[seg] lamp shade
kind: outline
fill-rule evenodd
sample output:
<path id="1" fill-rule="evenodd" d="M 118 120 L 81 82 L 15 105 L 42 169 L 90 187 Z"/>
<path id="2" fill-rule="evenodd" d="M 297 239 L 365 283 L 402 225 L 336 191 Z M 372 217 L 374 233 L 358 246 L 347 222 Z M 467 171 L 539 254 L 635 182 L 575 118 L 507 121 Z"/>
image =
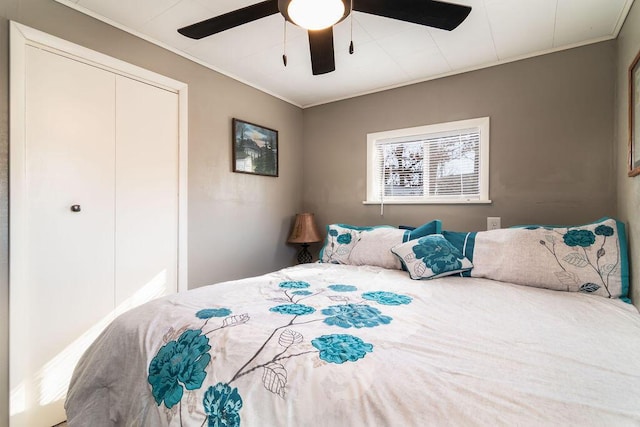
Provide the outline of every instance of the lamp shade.
<path id="1" fill-rule="evenodd" d="M 312 213 L 298 213 L 296 216 L 292 230 L 287 241 L 290 243 L 309 243 L 320 242 L 322 238 L 315 223 L 314 214 Z"/>

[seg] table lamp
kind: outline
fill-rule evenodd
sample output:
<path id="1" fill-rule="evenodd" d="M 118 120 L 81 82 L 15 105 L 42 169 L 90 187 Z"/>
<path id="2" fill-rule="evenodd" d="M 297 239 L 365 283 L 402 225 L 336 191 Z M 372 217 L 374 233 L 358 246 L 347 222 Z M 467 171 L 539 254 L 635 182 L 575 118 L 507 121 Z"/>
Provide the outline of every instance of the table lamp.
<path id="1" fill-rule="evenodd" d="M 298 252 L 297 259 L 299 264 L 312 262 L 312 256 L 308 249 L 310 243 L 320 242 L 322 238 L 316 226 L 313 213 L 300 213 L 296 215 L 294 224 L 287 241 L 289 243 L 297 243 L 302 245 L 302 249 Z"/>

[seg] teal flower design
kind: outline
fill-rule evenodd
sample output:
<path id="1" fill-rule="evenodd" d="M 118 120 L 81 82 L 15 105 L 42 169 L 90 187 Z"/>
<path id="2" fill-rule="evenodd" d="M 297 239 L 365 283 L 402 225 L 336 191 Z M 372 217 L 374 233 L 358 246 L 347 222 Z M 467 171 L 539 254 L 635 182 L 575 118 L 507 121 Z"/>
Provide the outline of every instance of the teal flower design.
<path id="1" fill-rule="evenodd" d="M 227 308 L 220 308 L 218 309 L 205 309 L 201 310 L 196 313 L 196 317 L 203 319 L 209 319 L 213 317 L 224 317 L 228 316 L 233 312 Z"/>
<path id="2" fill-rule="evenodd" d="M 339 236 L 338 235 L 338 231 L 334 229 L 330 229 L 329 231 L 329 235 L 333 237 Z"/>
<path id="3" fill-rule="evenodd" d="M 463 257 L 459 250 L 443 238 L 439 239 L 430 238 L 428 236 L 418 240 L 418 244 L 412 249 L 417 259 L 422 259 L 425 264 L 435 275 L 451 271 L 462 269 L 462 264 L 461 260 Z"/>
<path id="4" fill-rule="evenodd" d="M 334 285 L 329 285 L 328 288 L 334 291 L 339 292 L 349 292 L 356 291 L 357 289 L 358 288 L 352 285 L 338 284 L 332 284 Z"/>
<path id="5" fill-rule="evenodd" d="M 589 230 L 569 230 L 563 237 L 564 243 L 569 246 L 573 247 L 578 246 L 585 247 L 589 247 L 595 243 L 595 237 L 594 233 Z"/>
<path id="6" fill-rule="evenodd" d="M 285 289 L 302 289 L 309 288 L 310 284 L 304 281 L 284 281 L 279 284 L 279 287 Z"/>
<path id="7" fill-rule="evenodd" d="M 208 388 L 204 395 L 203 402 L 204 410 L 207 417 L 207 423 L 209 427 L 238 427 L 240 424 L 240 417 L 239 412 L 244 404 L 237 388 L 232 388 L 228 385 L 220 382 L 215 385 Z"/>
<path id="8" fill-rule="evenodd" d="M 306 290 L 299 290 L 292 292 L 293 295 L 302 296 L 307 296 L 313 294 L 313 292 Z"/>
<path id="9" fill-rule="evenodd" d="M 350 233 L 345 233 L 343 234 L 342 234 L 337 237 L 337 241 L 339 244 L 343 244 L 347 245 L 351 243 L 352 239 L 352 237 Z"/>
<path id="10" fill-rule="evenodd" d="M 329 325 L 333 325 L 345 328 L 356 327 L 354 328 L 371 327 L 375 327 L 384 324 L 389 324 L 393 318 L 384 315 L 377 309 L 368 305 L 350 304 L 340 305 L 332 306 L 322 310 L 322 314 L 326 315 L 324 322 Z"/>
<path id="11" fill-rule="evenodd" d="M 614 234 L 614 230 L 612 227 L 605 225 L 600 225 L 595 228 L 595 234 L 597 235 L 601 235 L 607 237 L 607 236 L 611 236 Z"/>
<path id="12" fill-rule="evenodd" d="M 208 352 L 211 348 L 208 337 L 202 334 L 202 330 L 186 330 L 177 340 L 169 342 L 163 346 L 152 360 L 149 366 L 148 382 L 152 387 L 152 393 L 158 406 L 163 402 L 167 408 L 171 408 L 180 401 L 183 395 L 183 387 L 190 391 L 200 388 L 206 376 L 205 368 L 209 364 L 211 357 Z"/>
<path id="13" fill-rule="evenodd" d="M 320 351 L 319 357 L 323 360 L 332 363 L 341 364 L 347 361 L 354 362 L 366 356 L 366 353 L 372 352 L 373 345 L 365 342 L 361 339 L 352 335 L 340 334 L 333 334 L 331 335 L 324 335 L 312 340 L 311 344 Z"/>
<path id="14" fill-rule="evenodd" d="M 314 308 L 306 305 L 298 304 L 283 304 L 285 305 L 280 305 L 270 308 L 270 311 L 281 314 L 292 315 L 307 315 L 315 312 L 317 310 Z"/>
<path id="15" fill-rule="evenodd" d="M 384 305 L 402 305 L 411 303 L 412 298 L 408 296 L 394 293 L 390 292 L 380 291 L 375 292 L 367 292 L 362 294 L 363 299 L 372 300 Z"/>

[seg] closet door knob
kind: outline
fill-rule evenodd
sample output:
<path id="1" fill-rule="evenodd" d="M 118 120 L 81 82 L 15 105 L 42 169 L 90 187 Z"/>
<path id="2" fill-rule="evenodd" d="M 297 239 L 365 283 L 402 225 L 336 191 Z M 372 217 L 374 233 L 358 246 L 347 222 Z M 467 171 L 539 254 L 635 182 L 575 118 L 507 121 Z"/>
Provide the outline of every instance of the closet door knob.
<path id="1" fill-rule="evenodd" d="M 70 209 L 71 209 L 72 212 L 80 212 L 81 210 L 81 206 L 76 204 L 74 205 L 72 205 Z"/>

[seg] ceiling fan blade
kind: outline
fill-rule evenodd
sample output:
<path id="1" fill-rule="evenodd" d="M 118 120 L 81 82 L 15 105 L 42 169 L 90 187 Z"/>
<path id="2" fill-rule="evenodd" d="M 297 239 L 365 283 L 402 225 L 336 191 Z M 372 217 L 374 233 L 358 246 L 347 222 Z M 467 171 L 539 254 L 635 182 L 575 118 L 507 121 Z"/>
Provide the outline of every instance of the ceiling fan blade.
<path id="1" fill-rule="evenodd" d="M 178 32 L 183 35 L 195 39 L 200 39 L 229 29 L 259 19 L 278 13 L 279 13 L 278 4 L 278 0 L 268 0 L 236 10 L 178 29 Z"/>
<path id="2" fill-rule="evenodd" d="M 335 70 L 334 44 L 333 41 L 333 28 L 329 27 L 325 29 L 312 31 L 308 31 L 313 76 L 328 73 Z"/>
<path id="3" fill-rule="evenodd" d="M 353 9 L 356 11 L 428 26 L 450 31 L 454 29 L 463 22 L 471 11 L 472 7 L 438 1 L 429 0 L 353 0 Z"/>

